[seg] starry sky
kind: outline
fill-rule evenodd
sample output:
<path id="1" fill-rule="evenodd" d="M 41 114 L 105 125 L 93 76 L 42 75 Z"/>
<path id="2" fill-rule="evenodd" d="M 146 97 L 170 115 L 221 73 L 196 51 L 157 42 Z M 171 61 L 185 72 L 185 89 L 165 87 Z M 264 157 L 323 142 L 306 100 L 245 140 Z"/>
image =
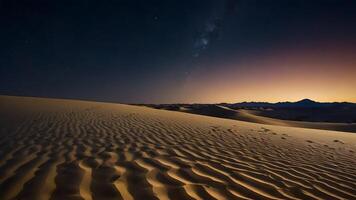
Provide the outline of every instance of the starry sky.
<path id="1" fill-rule="evenodd" d="M 356 101 L 356 1 L 350 0 L 165 0 L 109 0 L 105 1 L 83 0 L 1 0 L 0 8 L 0 94 L 82 99 L 128 103 L 201 103 L 259 101 L 294 101 L 306 98 L 322 101 Z"/>

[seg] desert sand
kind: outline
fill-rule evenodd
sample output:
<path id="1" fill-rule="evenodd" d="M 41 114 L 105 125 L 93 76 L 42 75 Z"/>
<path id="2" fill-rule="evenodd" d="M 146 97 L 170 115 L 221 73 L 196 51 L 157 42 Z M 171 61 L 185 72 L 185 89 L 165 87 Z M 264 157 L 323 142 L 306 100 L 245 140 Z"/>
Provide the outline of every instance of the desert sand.
<path id="1" fill-rule="evenodd" d="M 236 115 L 235 119 L 263 124 L 294 127 L 309 128 L 314 129 L 331 130 L 356 133 L 356 123 L 341 123 L 319 122 L 311 122 L 301 121 L 283 120 L 274 118 L 266 117 L 258 115 L 258 112 L 251 110 L 239 109 L 241 110 L 236 110 Z"/>
<path id="2" fill-rule="evenodd" d="M 318 199 L 356 199 L 356 134 L 343 132 L 307 129 L 245 122 L 135 106 L 108 103 L 68 100 L 22 97 L 0 96 L 0 199 L 32 199 L 36 200 L 53 199 L 59 200 L 82 199 L 137 199 L 141 200 L 154 199 Z"/>

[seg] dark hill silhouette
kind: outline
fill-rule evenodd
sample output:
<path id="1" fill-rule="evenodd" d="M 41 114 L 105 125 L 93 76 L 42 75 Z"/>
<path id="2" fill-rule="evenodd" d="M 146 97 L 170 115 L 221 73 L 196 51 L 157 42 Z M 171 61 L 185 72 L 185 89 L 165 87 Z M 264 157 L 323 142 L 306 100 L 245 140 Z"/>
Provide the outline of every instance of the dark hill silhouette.
<path id="1" fill-rule="evenodd" d="M 222 105 L 227 106 L 231 108 L 235 108 L 244 107 L 242 108 L 251 107 L 263 107 L 268 108 L 289 107 L 300 107 L 304 108 L 309 107 L 316 107 L 314 108 L 321 107 L 344 107 L 342 108 L 349 107 L 356 107 L 356 103 L 342 102 L 318 102 L 308 99 L 304 99 L 296 102 L 280 102 L 276 103 L 260 102 L 247 102 L 237 103 L 227 104 L 225 103 L 220 105 Z"/>

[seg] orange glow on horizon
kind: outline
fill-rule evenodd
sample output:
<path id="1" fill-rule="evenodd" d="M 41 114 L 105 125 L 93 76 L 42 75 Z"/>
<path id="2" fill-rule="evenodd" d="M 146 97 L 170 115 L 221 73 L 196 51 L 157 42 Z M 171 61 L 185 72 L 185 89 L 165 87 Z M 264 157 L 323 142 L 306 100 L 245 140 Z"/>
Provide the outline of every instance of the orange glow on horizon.
<path id="1" fill-rule="evenodd" d="M 356 66 L 353 58 L 337 57 L 338 59 L 325 55 L 317 57 L 314 55 L 309 56 L 304 53 L 302 56 L 267 57 L 258 61 L 236 62 L 223 67 L 224 71 L 214 70 L 216 71 L 198 70 L 192 74 L 186 81 L 180 92 L 181 101 L 189 103 L 209 103 L 253 101 L 273 102 L 288 101 L 297 101 L 306 98 L 322 102 L 356 102 Z"/>

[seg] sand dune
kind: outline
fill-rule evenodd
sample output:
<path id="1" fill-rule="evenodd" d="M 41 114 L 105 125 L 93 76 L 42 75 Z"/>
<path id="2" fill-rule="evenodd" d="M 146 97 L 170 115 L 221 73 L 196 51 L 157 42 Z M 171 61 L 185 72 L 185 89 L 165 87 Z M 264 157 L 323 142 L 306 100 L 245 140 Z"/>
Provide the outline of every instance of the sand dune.
<path id="1" fill-rule="evenodd" d="M 272 118 L 268 117 L 260 116 L 258 112 L 252 110 L 248 110 L 241 109 L 236 111 L 235 119 L 251 122 L 265 124 L 283 126 L 297 127 L 306 128 L 318 129 L 327 130 L 331 130 L 347 132 L 356 132 L 356 123 L 341 123 L 319 122 L 310 122 L 300 121 L 284 120 Z"/>
<path id="2" fill-rule="evenodd" d="M 345 132 L 352 132 L 356 133 L 356 123 L 332 122 L 321 122 L 301 121 L 297 121 L 281 119 L 273 118 L 264 116 L 263 111 L 259 110 L 243 109 L 233 109 L 225 106 L 210 104 L 187 104 L 183 105 L 175 104 L 169 104 L 151 105 L 149 104 L 144 106 L 160 109 L 177 111 L 208 116 L 230 119 L 263 124 L 272 125 L 306 128 L 326 130 L 340 131 Z M 345 115 L 340 114 L 340 110 L 334 108 L 335 113 L 337 111 L 339 116 L 343 116 L 341 120 L 348 121 L 344 118 L 350 115 L 352 120 L 352 114 L 349 113 L 352 111 L 347 111 Z M 316 118 L 322 118 L 320 111 L 316 114 Z M 284 113 L 287 117 L 289 112 L 285 110 Z M 326 110 L 323 110 L 324 115 L 325 114 Z M 279 116 L 280 118 L 282 114 L 280 112 Z M 330 112 L 334 111 L 331 108 Z M 339 121 L 338 120 L 334 118 L 335 121 Z M 301 110 L 300 113 L 304 113 Z"/>
<path id="3" fill-rule="evenodd" d="M 85 199 L 206 199 L 356 199 L 356 134 L 350 133 L 307 129 L 258 124 L 218 118 L 126 105 L 67 100 L 0 96 L 0 199 L 52 199 L 56 200 Z"/>

